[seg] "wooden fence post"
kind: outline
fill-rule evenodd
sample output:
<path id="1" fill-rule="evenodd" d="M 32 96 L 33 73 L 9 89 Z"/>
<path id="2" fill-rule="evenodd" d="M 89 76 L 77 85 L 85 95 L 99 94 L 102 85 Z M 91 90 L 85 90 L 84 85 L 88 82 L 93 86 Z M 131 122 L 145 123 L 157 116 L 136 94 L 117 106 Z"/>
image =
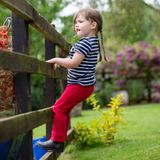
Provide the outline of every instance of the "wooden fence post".
<path id="1" fill-rule="evenodd" d="M 31 103 L 30 84 L 30 74 L 24 73 L 20 73 L 20 72 L 16 74 L 14 78 L 14 85 L 15 105 L 15 113 L 18 114 L 24 113 L 32 110 L 31 107 Z M 28 54 L 29 50 L 29 40 L 28 25 L 27 21 L 26 21 L 18 15 L 16 13 L 12 12 L 12 39 L 13 51 L 18 52 L 24 54 Z M 22 146 L 21 151 L 19 157 L 20 160 L 32 160 L 33 158 L 32 139 L 32 131 L 30 131 L 26 133 L 26 136 Z M 28 63 L 30 62 L 25 62 Z"/>
<path id="2" fill-rule="evenodd" d="M 46 107 L 48 107 L 53 106 L 56 100 L 56 79 L 49 77 L 46 76 L 45 79 L 45 101 Z M 48 60 L 55 57 L 55 44 L 47 38 L 45 36 L 45 60 Z M 53 123 L 53 121 L 49 121 L 51 122 L 46 123 L 46 140 L 49 140 L 51 136 L 52 127 Z M 53 27 L 55 26 L 53 25 L 52 25 Z"/>

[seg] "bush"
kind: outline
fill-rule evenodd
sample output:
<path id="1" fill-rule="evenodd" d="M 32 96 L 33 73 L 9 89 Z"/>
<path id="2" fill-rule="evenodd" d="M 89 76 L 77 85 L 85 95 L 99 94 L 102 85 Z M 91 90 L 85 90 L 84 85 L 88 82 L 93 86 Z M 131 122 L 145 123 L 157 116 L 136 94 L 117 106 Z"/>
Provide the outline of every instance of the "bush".
<path id="1" fill-rule="evenodd" d="M 101 63 L 97 69 L 96 77 L 100 77 L 99 80 L 104 85 L 104 81 L 108 82 L 112 80 L 116 82 L 117 81 L 116 85 L 118 89 L 123 89 L 127 90 L 128 88 L 128 93 L 130 94 L 130 98 L 131 102 L 138 103 L 142 95 L 139 94 L 143 92 L 144 88 L 144 86 L 147 91 L 148 95 L 148 102 L 152 102 L 152 96 L 151 96 L 153 89 L 153 85 L 150 83 L 153 82 L 157 79 L 159 79 L 160 73 L 160 67 L 159 69 L 160 61 L 160 47 L 157 47 L 153 45 L 147 44 L 147 42 L 143 41 L 135 43 L 133 46 L 129 46 L 122 49 L 117 52 L 116 57 L 115 59 L 108 63 Z M 138 79 L 133 82 L 130 80 L 134 80 L 132 79 Z M 104 86 L 101 90 L 105 90 Z"/>
<path id="2" fill-rule="evenodd" d="M 136 80 L 129 80 L 127 83 L 127 89 L 129 96 L 129 103 L 133 103 L 135 104 L 140 102 L 143 98 L 143 92 L 145 88 L 145 86 L 143 82 L 139 80 L 140 81 Z"/>
<path id="3" fill-rule="evenodd" d="M 16 115 L 15 114 L 15 109 L 14 104 L 11 108 L 6 110 L 0 111 L 0 118 L 8 117 Z"/>
<path id="4" fill-rule="evenodd" d="M 155 83 L 154 86 L 154 93 L 155 91 L 154 100 L 156 102 L 160 102 L 160 81 L 159 81 Z"/>
<path id="5" fill-rule="evenodd" d="M 113 141 L 114 137 L 114 136 L 117 131 L 116 125 L 119 123 L 122 124 L 126 124 L 126 121 L 121 118 L 120 115 L 122 115 L 123 109 L 122 107 L 118 107 L 123 103 L 121 103 L 123 96 L 122 94 L 121 94 L 116 97 L 118 98 L 111 98 L 111 100 L 110 104 L 107 105 L 112 107 L 107 111 L 104 110 L 100 112 L 103 114 L 98 118 L 91 121 L 91 125 L 85 125 L 85 122 L 78 123 L 75 127 L 75 143 L 79 145 L 90 145 L 97 142 L 100 142 L 106 145 L 108 145 Z M 100 105 L 97 105 L 98 101 L 95 98 L 95 94 L 92 94 L 87 100 L 88 103 L 89 101 L 92 106 L 93 104 L 93 110 L 98 111 L 99 111 Z"/>
<path id="6" fill-rule="evenodd" d="M 116 83 L 116 81 L 112 79 L 113 80 L 108 81 L 108 83 L 104 83 L 102 87 L 100 80 L 99 82 L 98 80 L 97 83 L 95 85 L 95 89 L 94 94 L 95 92 L 95 97 L 98 101 L 99 105 L 100 103 L 101 108 L 106 107 L 106 103 L 107 105 L 110 101 L 110 97 L 112 97 L 113 93 L 117 88 Z M 92 108 L 91 104 L 89 108 Z"/>

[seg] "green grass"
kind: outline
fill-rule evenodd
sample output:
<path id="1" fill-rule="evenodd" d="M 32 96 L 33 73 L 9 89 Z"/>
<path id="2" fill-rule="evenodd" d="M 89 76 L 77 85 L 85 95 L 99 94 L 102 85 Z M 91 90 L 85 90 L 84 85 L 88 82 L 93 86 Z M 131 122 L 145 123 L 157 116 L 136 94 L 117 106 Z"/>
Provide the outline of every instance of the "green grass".
<path id="1" fill-rule="evenodd" d="M 101 144 L 97 144 L 90 146 L 81 148 L 77 148 L 73 145 L 69 145 L 65 151 L 59 159 L 60 160 L 117 160 L 160 160 L 160 104 L 150 104 L 148 105 L 144 105 L 128 107 L 125 107 L 124 112 L 123 118 L 127 121 L 127 126 L 118 126 L 118 133 L 116 133 L 115 138 L 113 143 L 107 147 Z M 93 111 L 83 111 L 81 117 L 77 117 L 71 118 L 71 123 L 73 127 L 77 122 L 86 121 L 87 123 L 94 118 L 99 116 L 101 114 Z"/>
<path id="2" fill-rule="evenodd" d="M 40 138 L 46 136 L 46 124 L 43 125 L 34 129 L 33 130 L 33 139 Z"/>
<path id="3" fill-rule="evenodd" d="M 14 109 L 12 109 L 8 110 L 0 111 L 0 118 L 3 118 L 15 115 L 14 111 L 15 113 Z"/>
<path id="4" fill-rule="evenodd" d="M 116 133 L 114 141 L 111 145 L 107 147 L 101 144 L 97 144 L 81 148 L 77 148 L 73 145 L 68 146 L 65 151 L 59 159 L 60 160 L 159 160 L 160 158 L 160 104 L 151 104 L 147 105 L 143 105 L 128 107 L 124 107 L 124 113 L 123 117 L 127 122 L 127 126 L 118 126 L 118 133 Z M 86 121 L 89 125 L 89 121 L 97 117 L 98 118 L 102 113 L 89 110 L 90 111 L 83 111 L 81 117 L 77 117 L 71 118 L 71 123 L 72 127 L 78 123 L 76 122 L 81 122 Z M 45 124 L 33 130 L 33 138 L 37 138 L 45 136 Z"/>

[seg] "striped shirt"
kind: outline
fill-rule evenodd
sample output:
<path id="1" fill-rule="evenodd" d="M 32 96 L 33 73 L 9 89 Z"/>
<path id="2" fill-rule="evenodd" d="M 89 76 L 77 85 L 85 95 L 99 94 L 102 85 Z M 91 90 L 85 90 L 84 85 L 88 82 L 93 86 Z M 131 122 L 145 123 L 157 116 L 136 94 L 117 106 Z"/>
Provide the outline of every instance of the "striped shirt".
<path id="1" fill-rule="evenodd" d="M 67 81 L 68 84 L 78 84 L 84 86 L 90 86 L 96 83 L 96 80 L 94 75 L 95 73 L 97 61 L 99 50 L 99 48 L 98 37 L 86 37 L 88 38 L 83 38 L 78 41 L 72 48 L 70 51 L 69 55 L 71 59 L 75 53 L 75 51 L 77 51 L 84 55 L 84 59 L 83 60 L 77 68 L 73 68 L 68 70 Z"/>

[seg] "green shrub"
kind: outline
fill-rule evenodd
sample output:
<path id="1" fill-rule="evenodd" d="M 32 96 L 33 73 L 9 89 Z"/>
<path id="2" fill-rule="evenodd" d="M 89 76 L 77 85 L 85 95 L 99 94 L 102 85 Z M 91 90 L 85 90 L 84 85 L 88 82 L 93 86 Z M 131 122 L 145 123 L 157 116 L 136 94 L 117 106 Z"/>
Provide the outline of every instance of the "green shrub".
<path id="1" fill-rule="evenodd" d="M 121 118 L 120 115 L 122 115 L 123 109 L 122 107 L 118 107 L 122 104 L 122 98 L 124 98 L 122 94 L 121 94 L 116 97 L 118 98 L 111 98 L 111 100 L 110 104 L 107 105 L 112 107 L 106 111 L 104 110 L 101 111 L 102 115 L 99 118 L 91 120 L 91 125 L 85 125 L 85 122 L 78 123 L 75 127 L 75 143 L 79 145 L 90 145 L 97 142 L 101 142 L 106 145 L 108 145 L 113 141 L 114 137 L 114 136 L 117 131 L 116 125 L 119 123 L 122 124 L 126 124 L 126 121 Z M 98 111 L 99 111 L 100 106 L 95 98 L 95 94 L 92 94 L 86 101 L 92 105 L 93 105 L 93 110 Z"/>
<path id="2" fill-rule="evenodd" d="M 145 83 L 139 80 L 132 80 L 128 81 L 127 85 L 127 89 L 129 96 L 129 102 L 134 104 L 138 103 L 142 100 L 143 96 L 143 92 L 145 88 Z"/>
<path id="3" fill-rule="evenodd" d="M 0 118 L 9 117 L 10 116 L 14 116 L 15 114 L 15 110 L 13 106 L 13 109 L 1 111 L 0 114 Z"/>

